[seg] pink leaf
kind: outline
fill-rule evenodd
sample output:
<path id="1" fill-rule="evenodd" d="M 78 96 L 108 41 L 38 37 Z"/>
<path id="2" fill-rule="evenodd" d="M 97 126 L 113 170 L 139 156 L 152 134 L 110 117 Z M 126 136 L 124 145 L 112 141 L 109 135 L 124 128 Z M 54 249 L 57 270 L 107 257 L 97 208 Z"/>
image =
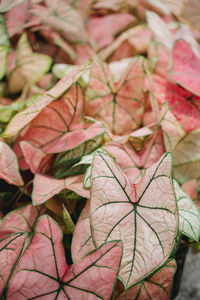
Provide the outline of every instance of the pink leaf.
<path id="1" fill-rule="evenodd" d="M 55 100 L 62 96 L 66 91 L 66 90 L 70 88 L 72 84 L 78 80 L 78 78 L 82 76 L 82 75 L 92 66 L 87 64 L 87 65 L 82 66 L 79 68 L 73 68 L 75 69 L 63 78 L 52 88 L 43 95 L 29 107 L 25 110 L 17 114 L 12 120 L 9 124 L 4 134 L 4 136 L 12 136 L 19 132 L 22 129 L 34 119 L 42 110 L 44 108 L 54 100 Z"/>
<path id="2" fill-rule="evenodd" d="M 118 135 L 130 133 L 140 125 L 143 111 L 143 93 L 144 79 L 145 75 L 144 71 L 143 58 L 134 58 L 132 61 L 124 71 L 118 82 L 114 83 L 111 73 L 106 64 L 100 61 L 97 61 L 91 72 L 91 77 L 88 90 L 86 95 L 87 99 L 86 108 L 86 114 L 106 123 L 113 133 Z"/>
<path id="3" fill-rule="evenodd" d="M 17 159 L 14 152 L 11 149 L 7 144 L 2 141 L 0 141 L 0 152 L 1 156 L 0 161 L 0 178 L 4 179 L 6 181 L 10 184 L 13 184 L 19 186 L 24 184 L 20 174 L 19 171 Z"/>
<path id="4" fill-rule="evenodd" d="M 173 54 L 173 65 L 172 78 L 178 83 L 185 88 L 190 91 L 194 94 L 200 96 L 200 58 L 197 57 L 188 43 L 183 40 L 181 40 L 176 42 L 174 47 Z"/>
<path id="5" fill-rule="evenodd" d="M 87 42 L 87 34 L 85 30 L 84 21 L 82 17 L 78 11 L 71 6 L 67 4 L 66 0 L 60 0 L 58 5 L 58 2 L 54 0 L 53 1 L 45 0 L 46 7 L 41 5 L 36 5 L 31 8 L 30 12 L 40 18 L 44 23 L 48 25 L 53 29 L 59 32 L 68 40 L 72 42 Z"/>
<path id="6" fill-rule="evenodd" d="M 105 16 L 102 17 L 96 16 L 91 17 L 88 22 L 88 28 L 89 32 L 96 42 L 97 44 L 98 49 L 107 46 L 112 43 L 113 40 L 116 34 L 120 33 L 123 30 L 129 25 L 135 21 L 135 17 L 133 15 L 126 13 L 127 14 L 120 13 L 122 14 L 112 14 Z"/>
<path id="7" fill-rule="evenodd" d="M 194 95 L 194 96 L 188 91 L 179 86 L 175 85 L 168 81 L 154 74 L 154 90 L 155 96 L 160 104 L 168 102 L 169 107 L 176 118 L 182 126 L 187 133 L 199 127 L 200 125 L 200 111 L 199 113 L 200 98 Z"/>
<path id="8" fill-rule="evenodd" d="M 114 162 L 110 157 L 98 153 L 94 159 L 92 171 L 91 201 L 90 208 L 90 225 L 92 229 L 92 233 L 93 243 L 97 246 L 101 245 L 103 242 L 119 238 L 123 241 L 123 255 L 119 274 L 119 278 L 127 289 L 157 269 L 165 263 L 169 257 L 174 247 L 178 228 L 178 216 L 172 180 L 172 160 L 170 154 L 164 154 L 157 163 L 147 170 L 144 177 L 139 183 L 135 185 L 131 183 L 119 167 Z"/>
<path id="9" fill-rule="evenodd" d="M 89 191 L 83 188 L 83 175 L 74 176 L 68 177 L 64 179 L 56 179 L 52 177 L 44 175 L 38 174 L 37 173 L 34 179 L 34 186 L 32 196 L 34 206 L 35 205 L 39 205 L 45 202 L 51 198 L 55 195 L 60 193 L 62 190 L 67 189 L 71 190 L 80 195 L 83 197 L 88 198 L 89 196 Z"/>
<path id="10" fill-rule="evenodd" d="M 25 1 L 25 0 L 2 0 L 0 6 L 0 13 L 3 13 L 8 11 L 14 7 Z"/>
<path id="11" fill-rule="evenodd" d="M 161 299 L 166 300 L 170 299 L 171 290 L 173 281 L 174 274 L 176 271 L 176 264 L 175 260 L 172 259 L 167 263 L 157 272 L 148 278 L 142 281 L 136 285 L 121 293 L 117 299 L 122 300 L 136 299 L 140 300 L 149 299 L 159 300 Z"/>
<path id="12" fill-rule="evenodd" d="M 7 300 L 13 299 L 20 300 L 29 298 L 38 297 L 45 299 L 45 297 L 55 297 L 59 300 L 72 298 L 76 299 L 80 298 L 84 299 L 89 298 L 93 299 L 100 298 L 107 300 L 110 299 L 118 270 L 121 256 L 121 244 L 118 242 L 107 243 L 93 253 L 84 258 L 81 262 L 69 268 L 65 260 L 64 249 L 62 243 L 62 234 L 58 227 L 50 217 L 44 215 L 39 221 L 36 228 L 36 232 L 31 244 L 18 265 L 18 270 L 9 286 Z"/>
<path id="13" fill-rule="evenodd" d="M 44 208 L 36 208 L 31 205 L 13 211 L 4 217 L 1 224 L 0 231 L 0 259 L 1 263 L 0 274 L 0 293 L 2 296 L 3 288 L 5 287 L 4 293 L 8 293 L 7 292 L 8 285 L 11 277 L 15 271 L 18 263 L 27 246 L 29 245 L 35 223 L 37 219 L 45 210 Z"/>
<path id="14" fill-rule="evenodd" d="M 79 261 L 91 251 L 95 250 L 95 246 L 93 242 L 91 229 L 90 226 L 90 199 L 88 199 L 85 206 L 82 211 L 77 223 L 75 229 L 73 236 L 72 245 L 71 247 L 73 262 L 76 263 Z"/>
<path id="15" fill-rule="evenodd" d="M 33 16 L 29 13 L 30 1 L 24 1 L 10 10 L 9 10 L 5 16 L 8 33 L 10 37 L 12 37 L 16 34 L 20 34 L 27 28 L 40 24 L 40 19 L 34 16 Z"/>

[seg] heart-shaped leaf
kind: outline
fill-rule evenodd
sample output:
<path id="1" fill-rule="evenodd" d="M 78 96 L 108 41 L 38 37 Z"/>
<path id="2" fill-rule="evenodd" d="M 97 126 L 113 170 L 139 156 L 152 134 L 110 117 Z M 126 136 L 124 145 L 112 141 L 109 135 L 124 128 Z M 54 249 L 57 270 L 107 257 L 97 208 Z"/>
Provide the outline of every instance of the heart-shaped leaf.
<path id="1" fill-rule="evenodd" d="M 43 109 L 54 100 L 58 99 L 60 97 L 70 88 L 73 83 L 77 81 L 79 77 L 80 77 L 91 68 L 91 64 L 87 64 L 78 68 L 74 68 L 74 70 L 60 80 L 55 86 L 45 93 L 31 105 L 25 110 L 17 114 L 11 121 L 5 131 L 4 136 L 12 136 L 19 132 L 22 129 L 34 119 L 42 110 Z"/>
<path id="2" fill-rule="evenodd" d="M 186 41 L 182 40 L 180 40 L 175 43 L 173 51 L 173 65 L 172 78 L 178 83 L 185 88 L 190 91 L 194 94 L 200 96 L 200 58 L 197 57 L 190 46 Z"/>
<path id="3" fill-rule="evenodd" d="M 174 161 L 174 177 L 182 184 L 190 180 L 190 179 L 194 179 L 199 177 L 200 163 L 200 127 L 195 130 L 190 132 L 180 141 L 172 152 Z"/>
<path id="4" fill-rule="evenodd" d="M 9 283 L 11 278 L 13 274 L 16 270 L 17 265 L 22 255 L 29 244 L 32 236 L 34 226 L 37 219 L 40 215 L 44 213 L 45 209 L 41 207 L 40 208 L 36 208 L 31 205 L 13 211 L 4 217 L 1 223 L 0 232 L 0 257 L 1 261 L 0 276 L 0 294 L 6 298 Z"/>
<path id="5" fill-rule="evenodd" d="M 95 64 L 91 72 L 91 77 L 86 96 L 87 100 L 86 105 L 86 114 L 106 123 L 113 133 L 118 135 L 130 133 L 139 126 L 142 118 L 143 108 L 144 103 L 143 94 L 144 82 L 145 74 L 144 70 L 145 70 L 144 62 L 142 58 L 134 58 L 122 74 L 119 81 L 114 83 L 111 72 L 106 64 L 99 60 Z"/>
<path id="6" fill-rule="evenodd" d="M 17 159 L 15 154 L 7 144 L 2 141 L 0 141 L 0 178 L 4 179 L 6 181 L 10 184 L 13 184 L 18 186 L 23 185 L 23 181 L 19 172 L 18 164 Z"/>
<path id="7" fill-rule="evenodd" d="M 183 128 L 186 133 L 192 131 L 200 126 L 200 112 L 199 108 L 200 98 L 192 94 L 188 91 L 179 86 L 173 84 L 167 80 L 157 75 L 154 75 L 154 93 L 157 100 L 161 104 L 168 102 L 169 107 L 171 111 L 180 124 Z"/>
<path id="8" fill-rule="evenodd" d="M 176 264 L 175 260 L 171 259 L 158 271 L 156 273 L 137 284 L 125 291 L 121 293 L 117 299 L 120 300 L 127 300 L 134 299 L 141 300 L 148 299 L 159 300 L 161 299 L 166 300 L 170 299 L 170 295 L 173 281 L 174 274 L 176 271 Z"/>
<path id="9" fill-rule="evenodd" d="M 83 299 L 90 298 L 110 299 L 118 270 L 121 256 L 121 246 L 119 242 L 113 242 L 104 244 L 101 248 L 86 257 L 80 262 L 70 268 L 66 263 L 65 259 L 64 250 L 62 243 L 62 234 L 56 223 L 49 216 L 42 216 L 39 220 L 36 227 L 35 235 L 30 246 L 22 258 L 18 265 L 17 271 L 9 286 L 7 298 L 9 300 L 13 299 L 41 298 L 74 299 L 82 298 Z"/>
<path id="10" fill-rule="evenodd" d="M 32 194 L 33 204 L 35 205 L 39 205 L 45 202 L 51 198 L 55 195 L 60 193 L 62 190 L 67 189 L 71 190 L 80 195 L 83 197 L 88 198 L 89 196 L 89 191 L 84 189 L 83 186 L 83 175 L 74 176 L 68 177 L 64 179 L 56 179 L 50 176 L 48 176 L 40 174 L 36 174 L 33 184 L 34 186 Z"/>
<path id="11" fill-rule="evenodd" d="M 126 289 L 147 276 L 164 264 L 170 256 L 175 244 L 178 226 L 178 216 L 172 180 L 172 159 L 170 154 L 163 155 L 157 163 L 147 170 L 142 180 L 136 185 L 131 184 L 126 176 L 110 157 L 101 154 L 97 154 L 94 159 L 92 173 L 91 199 L 90 206 L 90 220 L 93 242 L 96 247 L 107 241 L 119 238 L 123 241 L 123 253 L 119 277 Z"/>
<path id="12" fill-rule="evenodd" d="M 59 3 L 55 0 L 45 0 L 46 6 L 38 5 L 33 6 L 30 10 L 30 12 L 38 17 L 46 24 L 57 31 L 62 33 L 65 38 L 73 43 L 74 42 L 78 43 L 79 42 L 86 42 L 88 38 L 87 39 L 87 34 L 85 28 L 83 19 L 79 12 L 71 6 L 64 0 L 60 0 Z"/>
<path id="13" fill-rule="evenodd" d="M 52 59 L 48 56 L 43 54 L 33 53 L 30 47 L 26 33 L 24 33 L 19 40 L 16 52 L 16 64 L 14 68 L 9 75 L 8 82 L 8 89 L 11 94 L 14 94 L 22 90 L 26 84 L 32 84 L 38 82 L 41 77 L 49 70 L 52 63 Z"/>
<path id="14" fill-rule="evenodd" d="M 199 241 L 200 233 L 200 212 L 190 197 L 182 190 L 180 186 L 176 180 L 173 180 L 174 184 L 176 198 L 177 198 L 179 214 L 179 231 L 185 235 L 191 238 L 197 242 Z"/>
<path id="15" fill-rule="evenodd" d="M 110 44 L 111 44 L 114 39 L 115 35 L 116 35 L 126 28 L 127 26 L 136 21 L 135 17 L 133 15 L 126 13 L 122 13 L 118 14 L 111 14 L 101 17 L 103 16 L 93 16 L 89 19 L 88 24 L 88 28 L 89 32 L 97 44 L 97 50 Z"/>

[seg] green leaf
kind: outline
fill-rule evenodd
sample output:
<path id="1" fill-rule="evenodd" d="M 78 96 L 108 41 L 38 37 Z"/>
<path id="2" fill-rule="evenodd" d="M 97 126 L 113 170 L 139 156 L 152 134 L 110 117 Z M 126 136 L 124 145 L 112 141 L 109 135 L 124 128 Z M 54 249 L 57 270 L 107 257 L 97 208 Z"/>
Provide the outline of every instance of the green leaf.
<path id="1" fill-rule="evenodd" d="M 179 231 L 183 234 L 190 238 L 191 238 L 197 242 L 199 241 L 200 233 L 200 213 L 198 209 L 192 200 L 181 188 L 177 181 L 175 179 L 173 180 L 175 192 L 178 204 L 179 218 Z"/>

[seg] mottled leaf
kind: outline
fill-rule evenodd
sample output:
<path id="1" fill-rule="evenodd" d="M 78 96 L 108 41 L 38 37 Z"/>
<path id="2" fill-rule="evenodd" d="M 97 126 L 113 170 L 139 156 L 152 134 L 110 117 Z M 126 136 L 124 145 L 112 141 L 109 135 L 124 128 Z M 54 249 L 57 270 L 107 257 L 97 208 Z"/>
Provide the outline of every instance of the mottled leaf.
<path id="1" fill-rule="evenodd" d="M 191 46 L 186 42 L 184 40 L 180 40 L 175 43 L 173 51 L 173 62 L 172 79 L 174 80 L 182 86 L 193 93 L 194 94 L 200 96 L 200 58 L 198 58 L 192 50 Z"/>
<path id="2" fill-rule="evenodd" d="M 115 281 L 119 266 L 121 254 L 121 246 L 119 242 L 106 243 L 96 251 L 86 257 L 80 262 L 70 268 L 66 263 L 62 241 L 62 234 L 56 223 L 49 216 L 44 216 L 37 222 L 36 232 L 31 244 L 18 265 L 18 269 L 9 287 L 7 299 L 9 300 L 13 299 L 42 298 L 70 299 L 72 298 L 76 299 L 97 298 L 108 300 L 112 294 Z"/>
<path id="3" fill-rule="evenodd" d="M 167 102 L 171 111 L 182 127 L 186 133 L 187 133 L 199 127 L 200 125 L 200 98 L 192 94 L 188 91 L 179 86 L 174 84 L 163 78 L 157 75 L 154 75 L 154 93 L 156 98 L 160 104 Z"/>
<path id="4" fill-rule="evenodd" d="M 93 242 L 95 246 L 100 246 L 103 242 L 119 238 L 123 241 L 123 254 L 121 266 L 119 274 L 119 278 L 123 283 L 126 289 L 147 276 L 166 262 L 170 255 L 175 243 L 178 226 L 178 217 L 175 198 L 172 181 L 172 160 L 170 154 L 163 155 L 157 163 L 147 170 L 142 180 L 136 185 L 132 184 L 126 176 L 110 157 L 97 154 L 94 159 L 92 173 L 91 199 L 90 206 L 90 220 Z"/>
<path id="5" fill-rule="evenodd" d="M 1 141 L 0 142 L 0 178 L 1 178 L 8 182 L 9 184 L 13 184 L 18 186 L 23 185 L 23 181 L 19 172 L 18 164 L 17 159 L 15 154 L 11 149 L 5 142 Z"/>
<path id="6" fill-rule="evenodd" d="M 0 6 L 0 13 L 4 13 L 8 11 L 17 5 L 25 1 L 26 0 L 2 0 Z"/>
<path id="7" fill-rule="evenodd" d="M 0 15 L 0 80 L 3 78 L 6 72 L 7 66 L 7 57 L 9 49 L 9 41 L 6 28 L 4 19 L 2 15 Z"/>
<path id="8" fill-rule="evenodd" d="M 178 204 L 179 218 L 179 231 L 190 238 L 191 238 L 197 242 L 199 241 L 200 233 L 200 212 L 192 200 L 181 188 L 177 181 L 175 179 L 173 180 L 175 192 Z"/>

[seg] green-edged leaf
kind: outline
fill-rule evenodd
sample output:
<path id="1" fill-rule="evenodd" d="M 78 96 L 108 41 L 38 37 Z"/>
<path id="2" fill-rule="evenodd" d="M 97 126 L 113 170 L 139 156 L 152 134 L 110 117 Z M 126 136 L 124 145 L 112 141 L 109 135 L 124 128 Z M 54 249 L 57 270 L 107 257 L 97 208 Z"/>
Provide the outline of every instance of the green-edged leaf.
<path id="1" fill-rule="evenodd" d="M 172 152 L 180 140 L 185 136 L 185 132 L 180 124 L 173 114 L 171 112 L 168 107 L 168 103 L 164 103 L 160 112 L 160 124 L 162 129 L 165 147 L 166 151 Z"/>
<path id="2" fill-rule="evenodd" d="M 105 122 L 113 133 L 118 135 L 131 133 L 134 129 L 138 128 L 141 122 L 144 108 L 144 91 L 145 69 L 144 61 L 142 57 L 136 57 L 131 61 L 122 74 L 118 82 L 114 82 L 112 74 L 107 65 L 102 61 L 97 59 L 96 63 L 91 71 L 90 76 L 91 76 L 88 88 L 86 94 L 86 114 L 103 122 Z"/>
<path id="3" fill-rule="evenodd" d="M 94 252 L 86 257 L 80 262 L 70 268 L 66 263 L 64 249 L 62 243 L 62 233 L 57 224 L 48 216 L 42 216 L 38 222 L 35 231 L 35 235 L 30 246 L 23 256 L 18 265 L 17 271 L 14 276 L 9 286 L 7 300 L 16 299 L 34 299 L 38 298 L 49 299 L 101 299 L 108 300 L 111 298 L 115 285 L 116 277 L 118 272 L 122 250 L 120 242 L 116 241 L 110 243 L 106 243 L 99 248 Z"/>
<path id="4" fill-rule="evenodd" d="M 6 181 L 10 184 L 13 184 L 18 186 L 23 185 L 23 181 L 21 176 L 19 172 L 19 169 L 16 155 L 15 154 L 12 150 L 5 142 L 1 141 L 0 142 L 0 178 L 4 179 Z"/>
<path id="5" fill-rule="evenodd" d="M 2 15 L 0 15 L 0 80 L 3 78 L 6 72 L 7 66 L 7 56 L 9 49 L 9 39 L 7 33 L 5 22 L 5 21 Z"/>
<path id="6" fill-rule="evenodd" d="M 34 119 L 41 111 L 44 108 L 54 100 L 55 100 L 62 96 L 73 83 L 77 81 L 79 77 L 89 69 L 90 69 L 91 65 L 90 63 L 82 66 L 77 69 L 76 67 L 71 73 L 67 75 L 55 85 L 55 86 L 45 93 L 31 105 L 25 110 L 17 114 L 11 121 L 5 131 L 4 136 L 12 136 L 16 134 Z"/>
<path id="7" fill-rule="evenodd" d="M 36 174 L 36 175 L 33 182 L 34 187 L 33 189 L 32 196 L 33 204 L 35 205 L 39 205 L 45 202 L 51 198 L 55 195 L 60 193 L 62 190 L 67 189 L 73 191 L 79 195 L 83 197 L 88 198 L 89 196 L 89 191 L 84 189 L 83 184 L 83 175 L 74 176 L 68 177 L 64 179 L 56 179 L 53 177 L 45 175 L 40 174 Z"/>
<path id="8" fill-rule="evenodd" d="M 71 218 L 70 214 L 69 213 L 63 204 L 63 219 L 66 227 L 65 228 L 65 233 L 67 234 L 71 234 L 69 233 L 73 234 L 75 229 L 75 225 Z"/>
<path id="9" fill-rule="evenodd" d="M 182 190 L 180 186 L 176 180 L 173 180 L 175 192 L 176 197 L 178 202 L 179 220 L 179 231 L 183 234 L 189 237 L 198 242 L 199 241 L 200 233 L 200 212 L 190 197 Z"/>
<path id="10" fill-rule="evenodd" d="M 178 228 L 178 215 L 172 179 L 172 160 L 171 155 L 167 153 L 162 156 L 159 161 L 146 171 L 145 175 L 141 181 L 137 184 L 132 184 L 126 176 L 110 157 L 98 153 L 95 157 L 93 162 L 90 209 L 90 220 L 93 242 L 96 247 L 107 241 L 115 239 L 121 239 L 123 244 L 123 255 L 119 274 L 119 278 L 123 283 L 126 289 L 130 287 L 149 275 L 164 264 L 168 259 L 174 247 Z"/>
<path id="11" fill-rule="evenodd" d="M 182 184 L 190 180 L 190 179 L 194 179 L 199 177 L 200 163 L 200 128 L 197 128 L 197 129 L 188 133 L 178 144 L 175 148 L 173 152 L 172 151 L 174 162 L 174 177 Z"/>
<path id="12" fill-rule="evenodd" d="M 11 94 L 14 94 L 23 90 L 24 86 L 28 84 L 33 84 L 39 81 L 42 76 L 49 70 L 52 63 L 52 59 L 49 56 L 37 53 L 33 53 L 30 47 L 26 33 L 24 33 L 19 40 L 16 52 L 16 64 L 14 68 L 9 75 L 8 80 L 8 89 Z"/>
<path id="13" fill-rule="evenodd" d="M 161 299 L 166 300 L 170 299 L 170 295 L 172 287 L 174 274 L 176 271 L 176 261 L 172 259 L 171 259 L 158 271 L 151 276 L 143 280 L 139 283 L 135 285 L 127 290 L 121 293 L 117 299 L 120 300 L 128 300 L 132 299 L 143 300 L 150 299 L 155 300 L 159 300 Z"/>

